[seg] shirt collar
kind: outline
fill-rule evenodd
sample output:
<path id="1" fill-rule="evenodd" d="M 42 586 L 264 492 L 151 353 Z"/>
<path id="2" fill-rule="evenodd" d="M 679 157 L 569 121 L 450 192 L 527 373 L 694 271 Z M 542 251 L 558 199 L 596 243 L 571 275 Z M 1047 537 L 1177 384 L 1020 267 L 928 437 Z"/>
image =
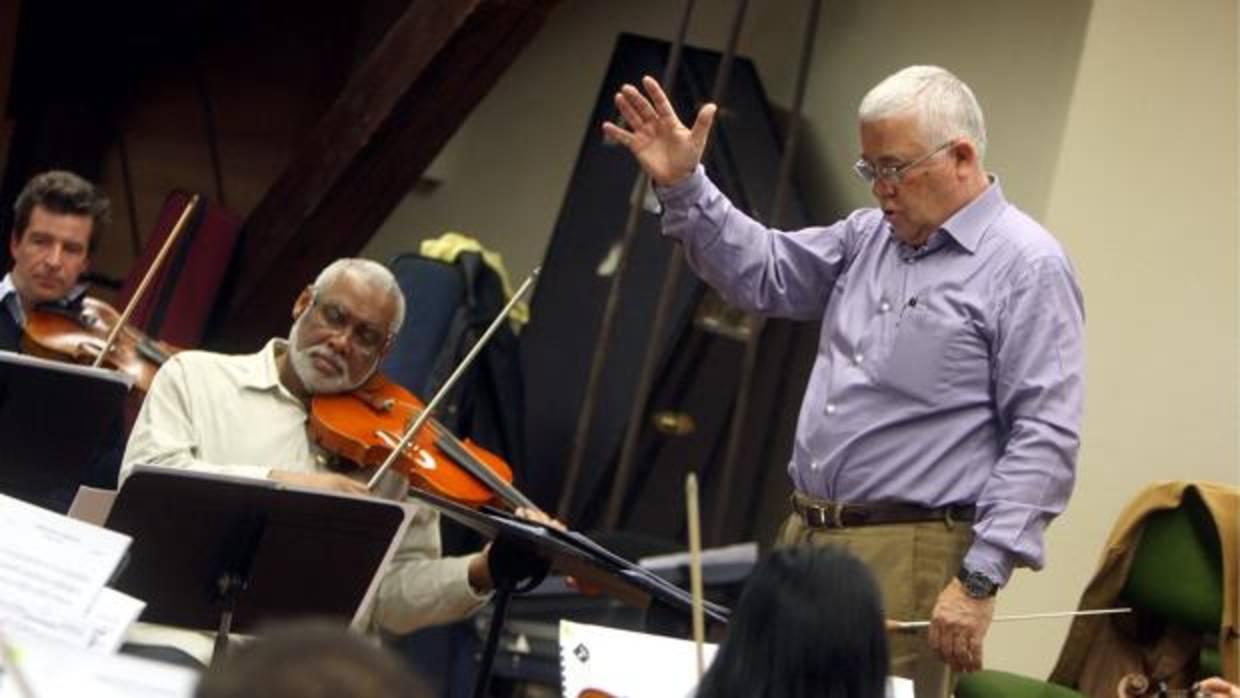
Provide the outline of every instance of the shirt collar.
<path id="1" fill-rule="evenodd" d="M 25 326 L 25 313 L 15 286 L 12 281 L 11 273 L 6 273 L 2 280 L 0 280 L 0 302 L 21 328 Z"/>
<path id="2" fill-rule="evenodd" d="M 962 247 L 970 253 L 975 253 L 985 232 L 994 220 L 1008 206 L 997 177 L 989 174 L 990 184 L 982 193 L 951 216 L 940 228 L 949 235 Z"/>
<path id="3" fill-rule="evenodd" d="M 247 376 L 241 383 L 244 388 L 260 391 L 278 391 L 286 393 L 291 396 L 291 392 L 280 382 L 276 358 L 277 351 L 282 352 L 287 351 L 287 341 L 279 338 L 273 338 L 257 353 L 252 356 L 253 361 Z"/>

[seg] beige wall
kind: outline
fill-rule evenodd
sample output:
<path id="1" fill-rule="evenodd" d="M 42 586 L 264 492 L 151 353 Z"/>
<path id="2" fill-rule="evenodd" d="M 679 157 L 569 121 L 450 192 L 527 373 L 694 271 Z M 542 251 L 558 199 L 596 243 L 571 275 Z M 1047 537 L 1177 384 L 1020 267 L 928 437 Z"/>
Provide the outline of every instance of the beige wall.
<path id="1" fill-rule="evenodd" d="M 911 0 L 841 0 L 825 3 L 808 101 L 805 146 L 799 168 L 803 187 L 820 217 L 867 203 L 867 192 L 847 174 L 858 148 L 853 123 L 855 104 L 870 84 L 902 65 L 916 62 L 945 64 L 971 83 L 987 111 L 992 136 L 987 165 L 1001 176 L 1007 196 L 1042 221 L 1062 240 L 1078 267 L 1087 302 L 1089 391 L 1078 487 L 1068 511 L 1048 534 L 1048 567 L 1039 573 L 1020 572 L 1001 596 L 999 612 L 1014 613 L 1073 607 L 1116 512 L 1141 484 L 1155 479 L 1194 478 L 1239 482 L 1237 421 L 1238 241 L 1238 21 L 1235 0 L 1095 0 L 915 2 Z M 542 258 L 583 134 L 597 127 L 586 122 L 618 30 L 669 37 L 681 3 L 656 0 L 609 2 L 581 0 L 565 3 L 465 126 L 432 171 L 443 183 L 431 193 L 410 194 L 366 251 L 377 259 L 416 248 L 416 241 L 450 228 L 469 232 L 504 254 L 514 275 L 522 275 Z M 770 97 L 780 106 L 790 103 L 803 2 L 754 2 L 741 51 L 755 59 Z M 1047 673 L 1067 624 L 1048 622 L 995 627 L 987 647 L 987 665 L 1038 675 Z M 691 42 L 721 48 L 732 2 L 702 0 Z"/>

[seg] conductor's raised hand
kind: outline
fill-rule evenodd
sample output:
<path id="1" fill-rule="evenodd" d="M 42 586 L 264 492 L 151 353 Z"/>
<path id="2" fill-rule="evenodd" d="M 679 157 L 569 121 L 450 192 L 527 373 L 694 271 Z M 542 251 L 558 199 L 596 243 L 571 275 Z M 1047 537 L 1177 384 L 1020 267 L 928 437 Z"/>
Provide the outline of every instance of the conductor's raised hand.
<path id="1" fill-rule="evenodd" d="M 677 116 L 658 82 L 650 76 L 645 76 L 642 81 L 645 93 L 626 83 L 615 96 L 615 102 L 627 129 L 609 121 L 602 124 L 605 135 L 627 147 L 634 155 L 643 169 L 655 183 L 666 186 L 678 183 L 690 175 L 701 160 L 715 116 L 716 106 L 712 103 L 705 104 L 699 111 L 691 129 L 686 127 Z"/>

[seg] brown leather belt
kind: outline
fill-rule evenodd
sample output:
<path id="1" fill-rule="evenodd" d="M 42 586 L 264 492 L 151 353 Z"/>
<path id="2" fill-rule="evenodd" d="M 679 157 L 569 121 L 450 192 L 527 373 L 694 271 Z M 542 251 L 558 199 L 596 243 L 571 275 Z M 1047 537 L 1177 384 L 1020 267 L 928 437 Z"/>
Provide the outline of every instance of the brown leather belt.
<path id="1" fill-rule="evenodd" d="M 791 498 L 792 507 L 808 527 L 829 529 L 903 523 L 916 523 L 942 521 L 949 524 L 956 522 L 973 522 L 976 508 L 972 505 L 956 505 L 934 508 L 928 508 L 910 504 L 893 502 L 862 504 L 839 503 L 809 497 L 795 491 Z"/>

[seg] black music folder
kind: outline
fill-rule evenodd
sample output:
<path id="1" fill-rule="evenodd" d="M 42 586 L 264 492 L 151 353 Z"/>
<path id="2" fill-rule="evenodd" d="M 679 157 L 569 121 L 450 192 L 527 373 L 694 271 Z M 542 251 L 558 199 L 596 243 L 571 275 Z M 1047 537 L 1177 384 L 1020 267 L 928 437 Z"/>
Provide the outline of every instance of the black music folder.
<path id="1" fill-rule="evenodd" d="M 492 539 L 503 538 L 508 544 L 520 547 L 549 561 L 552 569 L 574 577 L 627 604 L 646 609 L 656 604 L 689 617 L 692 609 L 692 594 L 657 575 L 615 554 L 578 532 L 558 530 L 493 509 L 474 510 L 414 488 L 409 496 L 429 505 L 443 515 Z M 726 624 L 730 614 L 729 609 L 706 600 L 703 612 L 707 619 Z"/>
<path id="2" fill-rule="evenodd" d="M 112 587 L 147 602 L 140 621 L 195 630 L 251 633 L 263 622 L 303 616 L 333 617 L 358 626 L 386 566 L 404 536 L 410 517 L 407 509 L 396 502 L 287 486 L 272 481 L 214 475 L 178 469 L 138 466 L 126 478 L 109 513 L 105 527 L 133 537 L 128 559 Z"/>
<path id="3" fill-rule="evenodd" d="M 112 370 L 95 368 L 0 351 L 0 492 L 61 513 L 66 512 L 80 485 L 114 487 L 120 452 L 109 458 L 110 452 L 120 450 L 126 398 L 132 382 L 128 376 Z"/>

